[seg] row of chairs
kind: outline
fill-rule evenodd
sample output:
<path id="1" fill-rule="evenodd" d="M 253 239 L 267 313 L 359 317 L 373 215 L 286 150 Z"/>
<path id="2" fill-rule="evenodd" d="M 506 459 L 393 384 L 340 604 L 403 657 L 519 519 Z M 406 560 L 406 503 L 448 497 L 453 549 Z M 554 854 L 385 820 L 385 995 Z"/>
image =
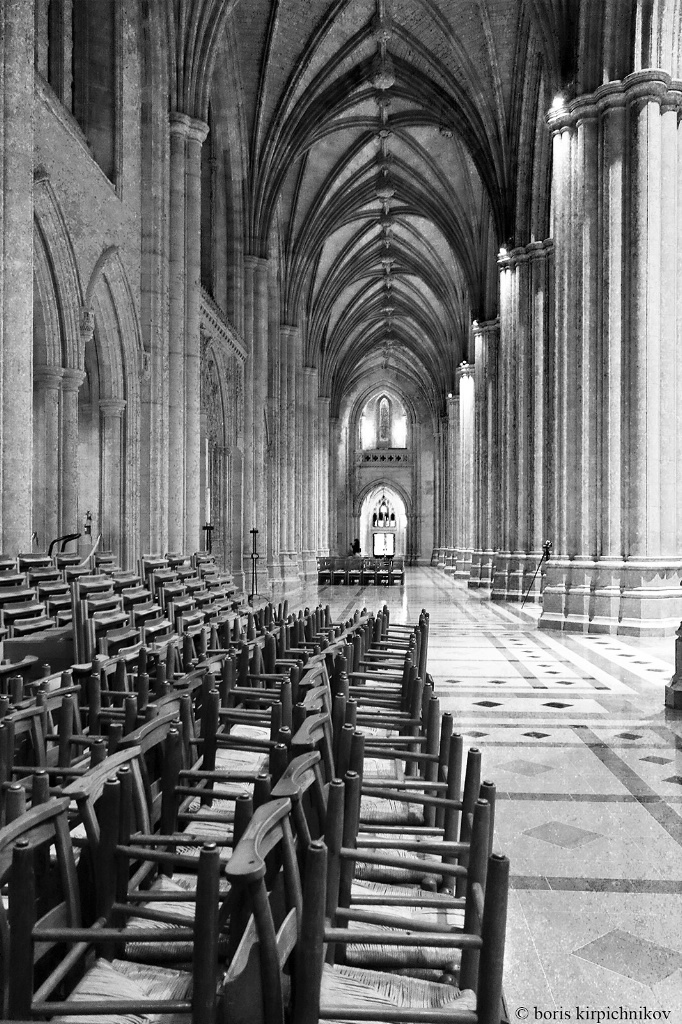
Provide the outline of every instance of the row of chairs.
<path id="1" fill-rule="evenodd" d="M 245 598 L 237 596 L 232 576 L 219 571 L 214 558 L 203 551 L 192 555 L 142 556 L 138 573 L 121 569 L 112 553 L 98 551 L 84 563 L 77 554 L 20 553 L 16 556 L 0 555 L 0 638 L 21 638 L 74 624 L 75 659 L 87 660 L 91 655 L 91 635 L 85 628 L 79 596 L 79 590 L 101 595 L 108 590 L 118 593 L 116 605 L 99 608 L 110 629 L 132 625 L 131 609 L 135 606 L 138 620 L 153 618 L 166 611 L 166 604 L 175 597 L 180 603 L 179 611 L 187 613 L 204 604 L 213 604 L 218 596 L 231 599 L 230 609 L 245 605 Z"/>
<path id="2" fill-rule="evenodd" d="M 318 584 L 343 585 L 372 585 L 387 586 L 404 584 L 404 561 L 403 557 L 384 558 L 349 556 L 347 557 L 321 557 L 317 559 Z"/>
<path id="3" fill-rule="evenodd" d="M 186 1013 L 197 1021 L 345 1020 L 458 1020 L 499 1022 L 506 860 L 489 860 L 491 800 L 477 805 L 481 756 L 470 752 L 463 799 L 458 801 L 462 748 L 429 683 L 415 674 L 428 640 L 428 619 L 414 632 L 391 626 L 385 614 L 336 625 L 319 609 L 290 623 L 288 653 L 307 657 L 275 660 L 276 672 L 246 672 L 245 685 L 211 685 L 237 651 L 207 651 L 192 672 L 179 676 L 167 698 L 184 702 L 187 713 L 162 712 L 132 732 L 114 754 L 74 781 L 66 796 L 33 807 L 0 830 L 0 869 L 9 880 L 8 1012 L 10 1019 L 55 1015 L 88 1020 L 95 1014 Z M 41 916 L 41 867 L 53 845 L 69 899 Z M 439 981 L 419 978 L 399 956 L 400 975 L 375 969 L 404 950 L 422 954 L 434 950 Z M 86 826 L 78 860 L 70 849 L 75 803 Z M 255 637 L 247 667 L 256 670 L 274 632 L 266 631 L 261 647 Z M 185 769 L 186 731 L 200 760 Z M 431 885 L 395 884 L 396 869 Z M 371 969 L 357 965 L 364 951 L 371 951 Z M 440 924 L 444 914 L 457 914 L 458 926 Z M 91 880 L 89 890 L 75 885 L 80 873 Z M 455 839 L 456 815 L 462 820 L 462 835 Z M 221 730 L 208 728 L 217 715 Z M 394 884 L 380 881 L 385 870 Z"/>

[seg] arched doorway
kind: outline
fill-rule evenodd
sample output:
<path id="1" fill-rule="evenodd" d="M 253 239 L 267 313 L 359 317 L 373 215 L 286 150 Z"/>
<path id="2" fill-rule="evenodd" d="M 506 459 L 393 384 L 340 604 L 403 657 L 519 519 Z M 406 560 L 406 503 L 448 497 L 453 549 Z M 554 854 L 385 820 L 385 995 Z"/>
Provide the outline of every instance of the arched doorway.
<path id="1" fill-rule="evenodd" d="M 398 491 L 389 484 L 379 484 L 373 486 L 366 494 L 362 502 L 360 511 L 359 534 L 362 553 L 366 555 L 393 555 L 404 558 L 407 553 L 407 511 L 404 499 Z"/>

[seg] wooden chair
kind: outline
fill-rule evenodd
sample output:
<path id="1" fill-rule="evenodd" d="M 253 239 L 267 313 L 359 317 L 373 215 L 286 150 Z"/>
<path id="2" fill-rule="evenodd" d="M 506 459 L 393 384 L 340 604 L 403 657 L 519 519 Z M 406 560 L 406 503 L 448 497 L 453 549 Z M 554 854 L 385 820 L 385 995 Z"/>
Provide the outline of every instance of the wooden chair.
<path id="1" fill-rule="evenodd" d="M 0 848 L 6 851 L 0 862 L 9 883 L 9 902 L 7 1012 L 8 1019 L 78 1015 L 83 1021 L 103 1013 L 143 1015 L 149 1013 L 189 1014 L 192 1022 L 215 1022 L 217 1011 L 219 912 L 219 862 L 215 847 L 202 848 L 198 861 L 192 925 L 187 928 L 187 915 L 146 911 L 157 927 L 129 927 L 128 918 L 140 909 L 129 903 L 120 883 L 125 874 L 99 873 L 99 901 L 103 912 L 92 927 L 82 927 L 75 864 L 66 815 L 66 799 L 36 809 L 15 825 L 18 839 L 0 834 Z M 129 959 L 119 958 L 132 945 L 158 945 L 160 941 L 186 952 L 188 942 L 193 951 L 192 969 L 170 970 L 156 965 L 152 972 Z M 44 850 L 50 845 L 55 845 L 61 879 L 60 899 L 45 914 L 36 902 Z M 109 824 L 107 843 L 118 858 L 137 851 L 115 845 L 119 823 L 120 782 L 112 780 L 105 788 L 107 800 L 102 819 Z M 146 856 L 170 864 L 179 860 L 170 854 L 150 850 Z M 60 995 L 66 984 L 67 998 Z M 6 869 L 11 853 L 11 870 Z M 92 964 L 93 953 L 99 954 Z"/>
<path id="2" fill-rule="evenodd" d="M 288 1012 L 296 1024 L 318 1024 L 320 1020 L 461 1021 L 471 1024 L 500 1024 L 502 1000 L 502 974 L 508 878 L 507 858 L 490 858 L 484 898 L 482 880 L 471 878 L 466 930 L 455 934 L 447 929 L 420 932 L 421 942 L 463 950 L 457 987 L 333 964 L 336 949 L 353 944 L 414 945 L 415 936 L 395 923 L 389 931 L 384 920 L 381 930 L 329 927 L 325 917 L 329 887 L 326 844 L 318 839 L 300 853 L 306 867 L 301 878 L 291 822 L 291 801 L 282 797 L 258 809 L 225 870 L 234 889 L 248 894 L 253 912 L 224 980 L 225 1013 L 232 1024 L 268 1024 L 283 1020 Z M 274 911 L 266 887 L 267 859 L 275 856 L 282 865 L 282 902 Z M 292 979 L 286 984 L 285 969 Z"/>

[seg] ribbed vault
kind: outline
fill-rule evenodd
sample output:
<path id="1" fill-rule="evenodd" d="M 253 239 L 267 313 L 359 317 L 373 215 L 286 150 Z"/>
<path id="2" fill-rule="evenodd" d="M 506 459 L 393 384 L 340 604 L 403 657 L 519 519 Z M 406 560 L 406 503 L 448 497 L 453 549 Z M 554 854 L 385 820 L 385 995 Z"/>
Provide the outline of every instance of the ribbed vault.
<path id="1" fill-rule="evenodd" d="M 498 312 L 497 253 L 502 246 L 524 245 L 549 234 L 549 134 L 544 116 L 556 91 L 567 95 L 596 88 L 605 78 L 621 76 L 677 41 L 676 3 L 561 0 L 253 0 L 234 9 L 232 20 L 240 61 L 242 108 L 248 163 L 245 214 L 246 249 L 258 257 L 278 255 L 280 322 L 301 326 L 306 364 L 319 367 L 321 392 L 331 397 L 333 415 L 353 384 L 369 373 L 379 378 L 387 371 L 438 417 L 460 361 L 471 358 L 471 321 L 492 319 Z"/>

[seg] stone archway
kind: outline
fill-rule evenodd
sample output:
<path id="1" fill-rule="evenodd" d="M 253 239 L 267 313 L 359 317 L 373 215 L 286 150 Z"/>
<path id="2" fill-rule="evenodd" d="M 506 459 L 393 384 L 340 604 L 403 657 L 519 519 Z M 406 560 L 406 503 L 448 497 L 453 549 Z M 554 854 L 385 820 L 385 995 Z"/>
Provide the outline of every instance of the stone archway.
<path id="1" fill-rule="evenodd" d="M 82 292 L 74 252 L 57 198 L 48 177 L 38 169 L 34 179 L 34 220 L 33 415 L 32 519 L 38 546 L 44 550 L 56 536 L 80 531 L 78 500 L 78 391 L 84 377 L 80 319 L 82 303 Z"/>
<path id="2" fill-rule="evenodd" d="M 362 554 L 373 555 L 372 533 L 373 535 L 372 516 L 373 507 L 382 495 L 386 495 L 390 506 L 396 510 L 396 525 L 395 532 L 395 555 L 405 558 L 406 564 L 413 564 L 416 558 L 417 545 L 416 516 L 411 495 L 397 482 L 388 478 L 380 478 L 370 482 L 359 492 L 353 503 L 353 537 L 360 538 Z"/>
<path id="3" fill-rule="evenodd" d="M 102 253 L 95 266 L 86 293 L 85 305 L 86 319 L 92 326 L 91 340 L 86 344 L 84 360 L 85 380 L 80 393 L 79 424 L 79 445 L 81 468 L 79 484 L 81 508 L 92 512 L 94 537 L 101 531 L 103 548 L 113 550 L 122 565 L 131 566 L 139 554 L 140 459 L 139 454 L 140 376 L 144 366 L 138 318 L 124 266 L 116 247 L 109 247 Z"/>

